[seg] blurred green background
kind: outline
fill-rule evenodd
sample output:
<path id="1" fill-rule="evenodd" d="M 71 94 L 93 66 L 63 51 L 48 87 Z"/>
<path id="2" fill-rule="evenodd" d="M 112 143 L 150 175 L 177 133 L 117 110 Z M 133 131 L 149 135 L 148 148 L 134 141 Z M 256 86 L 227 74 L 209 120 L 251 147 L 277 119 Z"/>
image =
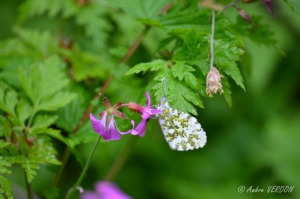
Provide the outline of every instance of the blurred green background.
<path id="1" fill-rule="evenodd" d="M 208 142 L 203 149 L 185 152 L 172 151 L 164 139 L 156 119 L 152 119 L 153 128 L 148 128 L 146 136 L 138 139 L 135 147 L 114 181 L 129 195 L 136 199 L 171 198 L 204 199 L 259 198 L 267 199 L 280 198 L 300 198 L 300 62 L 300 18 L 294 14 L 284 2 L 278 1 L 273 1 L 274 17 L 270 15 L 262 4 L 257 3 L 243 6 L 249 13 L 262 15 L 264 22 L 269 24 L 276 35 L 278 46 L 287 56 L 282 55 L 278 49 L 259 46 L 250 41 L 246 42 L 247 51 L 251 56 L 251 69 L 247 66 L 241 66 L 246 88 L 246 92 L 232 83 L 233 106 L 229 108 L 222 96 L 216 96 L 212 99 L 204 99 L 205 110 L 198 110 L 198 119 L 207 134 Z M 103 178 L 117 156 L 130 137 L 126 136 L 119 141 L 100 144 L 94 157 L 90 168 L 82 185 L 84 189 L 93 189 L 93 184 Z M 1 26 L 0 37 L 1 41 L 13 37 L 12 28 L 16 23 L 18 7 L 23 1 L 19 0 L 2 1 L 0 3 L 0 22 Z M 65 194 L 79 176 L 82 167 L 72 156 L 68 163 L 59 186 Z M 39 194 L 48 186 L 52 179 L 53 175 L 47 166 L 43 166 L 34 180 L 33 185 L 35 192 Z M 41 16 L 33 19 L 22 25 L 26 27 L 33 27 L 39 29 L 55 29 L 55 19 L 48 20 L 46 16 Z M 14 181 L 14 186 L 19 188 L 21 195 L 24 184 L 23 171 L 17 166 L 13 166 L 13 174 L 6 176 Z M 268 187 L 276 185 L 285 186 L 294 186 L 292 193 L 267 193 Z M 93 143 L 81 144 L 78 149 L 85 160 L 90 153 Z M 264 193 L 239 193 L 237 189 L 241 186 L 264 189 Z M 158 30 L 152 29 L 142 44 L 142 48 L 148 49 Z M 237 13 L 229 9 L 225 14 L 235 20 Z M 57 141 L 56 147 L 60 155 L 65 146 Z M 139 50 L 134 57 L 147 57 L 144 50 Z"/>

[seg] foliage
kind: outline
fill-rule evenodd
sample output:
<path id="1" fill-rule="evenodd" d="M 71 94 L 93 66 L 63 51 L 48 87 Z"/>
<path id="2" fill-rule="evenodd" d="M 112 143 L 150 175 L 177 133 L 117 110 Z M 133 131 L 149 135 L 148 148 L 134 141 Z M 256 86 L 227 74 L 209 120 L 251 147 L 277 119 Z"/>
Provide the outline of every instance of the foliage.
<path id="1" fill-rule="evenodd" d="M 103 96 L 109 98 L 111 102 L 128 101 L 145 103 L 145 91 L 149 91 L 154 106 L 159 104 L 161 97 L 166 96 L 171 106 L 179 110 L 197 116 L 212 141 L 212 147 L 204 151 L 200 159 L 191 152 L 185 155 L 169 152 L 161 144 L 162 136 L 155 120 L 150 120 L 147 124 L 147 133 L 145 139 L 135 152 L 132 159 L 147 168 L 147 172 L 133 163 L 128 164 L 137 173 L 131 173 L 125 168 L 122 172 L 134 178 L 137 184 L 141 177 L 157 176 L 160 186 L 156 195 L 141 187 L 141 196 L 137 191 L 135 198 L 158 198 L 180 197 L 184 198 L 217 197 L 219 193 L 211 193 L 203 188 L 213 175 L 236 187 L 239 182 L 228 175 L 238 176 L 238 169 L 246 165 L 253 173 L 257 172 L 248 165 L 255 164 L 260 168 L 265 165 L 262 156 L 249 160 L 240 154 L 257 154 L 260 146 L 251 151 L 254 138 L 259 137 L 255 133 L 259 127 L 250 125 L 250 121 L 242 120 L 246 103 L 252 104 L 254 109 L 249 111 L 249 119 L 258 120 L 255 116 L 262 112 L 260 107 L 250 99 L 244 99 L 243 104 L 233 103 L 239 96 L 250 95 L 254 89 L 248 86 L 250 79 L 244 71 L 251 71 L 251 60 L 258 60 L 248 46 L 249 42 L 258 46 L 277 48 L 278 35 L 274 28 L 259 10 L 254 16 L 249 12 L 253 23 L 248 23 L 232 8 L 220 13 L 225 4 L 222 0 L 207 4 L 194 0 L 181 1 L 167 0 L 26 0 L 21 3 L 13 0 L 19 6 L 17 23 L 5 28 L 13 30 L 10 38 L 1 38 L 0 45 L 0 198 L 13 198 L 11 173 L 15 164 L 19 165 L 25 171 L 27 183 L 34 184 L 47 168 L 53 176 L 59 165 L 70 168 L 62 174 L 68 180 L 62 185 L 52 184 L 47 187 L 36 188 L 38 194 L 43 194 L 47 198 L 63 198 L 73 181 L 74 173 L 78 174 L 86 158 L 85 150 L 100 136 L 95 133 L 88 118 L 90 112 L 97 114 L 104 110 Z M 274 121 L 266 119 L 268 113 L 262 113 L 261 120 L 264 126 L 266 139 L 263 143 L 267 149 L 269 163 L 277 165 L 273 169 L 279 182 L 298 184 L 297 180 L 271 152 L 276 148 L 276 153 L 283 155 L 298 150 L 285 144 L 294 142 L 299 137 L 292 129 L 285 139 L 284 145 L 279 138 L 286 126 L 297 129 L 297 122 L 275 117 Z M 206 77 L 210 69 L 210 46 L 212 31 L 212 8 L 216 10 L 214 38 L 214 65 L 222 76 L 223 96 L 227 104 L 231 107 L 229 117 L 223 111 L 229 109 L 217 95 L 212 102 L 206 93 Z M 91 176 L 91 180 L 97 180 L 96 177 L 103 176 L 123 144 L 123 136 L 121 141 L 102 145 L 97 160 L 90 169 L 97 174 Z M 300 6 L 297 0 L 284 0 L 296 14 L 300 15 Z M 63 153 L 63 146 L 77 159 L 68 163 L 64 162 L 67 153 Z M 275 109 L 269 102 L 279 103 L 277 92 L 275 96 L 266 96 L 268 106 Z M 285 159 L 292 170 L 299 166 L 297 161 Z M 211 132 L 224 130 L 225 134 L 214 140 Z M 221 165 L 229 169 L 227 175 L 213 165 Z M 133 113 L 123 111 L 130 119 L 141 120 Z M 129 120 L 117 121 L 118 127 L 125 128 Z M 231 147 L 242 141 L 241 150 L 233 151 Z M 185 169 L 177 162 L 186 162 L 190 167 Z M 147 185 L 153 188 L 157 184 L 150 179 Z M 201 187 L 201 196 L 193 193 L 198 193 L 197 182 Z M 233 196 L 222 188 L 229 198 Z M 162 79 L 166 79 L 166 86 L 162 84 Z M 92 181 L 84 183 L 91 187 Z M 151 167 L 158 169 L 157 175 Z M 161 172 L 168 167 L 168 172 Z M 122 182 L 124 176 L 117 180 Z M 157 159 L 161 160 L 158 166 Z"/>
<path id="2" fill-rule="evenodd" d="M 296 0 L 285 0 L 285 1 L 292 9 L 296 14 L 300 15 L 300 2 Z"/>

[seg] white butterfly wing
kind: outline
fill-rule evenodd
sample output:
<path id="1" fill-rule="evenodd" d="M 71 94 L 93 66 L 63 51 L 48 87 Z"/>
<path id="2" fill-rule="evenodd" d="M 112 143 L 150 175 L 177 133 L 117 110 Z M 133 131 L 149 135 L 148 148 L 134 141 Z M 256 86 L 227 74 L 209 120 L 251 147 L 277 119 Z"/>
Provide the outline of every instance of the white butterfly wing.
<path id="1" fill-rule="evenodd" d="M 197 119 L 193 117 L 188 114 L 169 107 L 169 106 L 162 108 L 162 112 L 159 116 L 159 122 L 166 140 L 169 144 L 172 149 L 180 151 L 192 150 L 204 147 L 207 141 L 206 133 L 205 133 Z"/>

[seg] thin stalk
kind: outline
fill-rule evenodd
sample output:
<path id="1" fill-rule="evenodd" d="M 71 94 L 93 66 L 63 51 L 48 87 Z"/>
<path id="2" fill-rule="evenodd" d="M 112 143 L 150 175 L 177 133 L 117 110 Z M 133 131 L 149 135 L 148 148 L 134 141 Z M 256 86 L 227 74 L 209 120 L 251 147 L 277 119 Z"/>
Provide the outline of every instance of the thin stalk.
<path id="1" fill-rule="evenodd" d="M 39 98 L 34 104 L 32 112 L 27 125 L 28 129 L 30 127 L 33 121 L 33 119 L 35 115 L 37 110 L 36 110 L 39 103 Z"/>
<path id="2" fill-rule="evenodd" d="M 33 199 L 33 193 L 31 183 L 30 184 L 27 180 L 26 172 L 24 172 L 25 176 L 25 180 L 27 193 L 27 199 Z"/>
<path id="3" fill-rule="evenodd" d="M 120 170 L 124 164 L 130 153 L 132 149 L 133 149 L 138 138 L 138 136 L 130 136 L 130 137 L 123 149 L 118 156 L 108 172 L 107 173 L 104 179 L 104 180 L 109 181 L 113 180 Z"/>
<path id="4" fill-rule="evenodd" d="M 132 55 L 140 44 L 142 40 L 150 28 L 150 26 L 146 26 L 142 33 L 140 35 L 137 39 L 129 49 L 126 54 L 122 59 L 120 62 L 121 63 L 125 63 Z M 67 154 L 62 156 L 60 162 L 62 163 L 55 176 L 51 184 L 51 187 L 55 187 L 59 181 L 62 173 L 64 169 L 65 165 L 69 158 L 70 154 L 69 148 L 67 147 L 66 147 L 63 154 Z M 73 134 L 75 134 L 81 127 L 85 122 L 87 119 L 93 108 L 93 106 L 91 103 L 87 108 L 81 119 L 79 123 L 76 127 L 72 133 Z M 103 94 L 106 90 L 108 86 L 111 82 L 113 78 L 113 77 L 111 74 L 107 79 L 103 85 L 100 89 L 99 93 Z M 100 95 L 97 93 L 94 98 L 93 101 L 96 99 L 100 98 Z"/>
<path id="5" fill-rule="evenodd" d="M 59 180 L 66 165 L 66 163 L 62 164 L 58 169 L 58 171 L 57 171 L 55 176 L 51 184 L 51 187 L 55 187 L 57 184 Z M 70 155 L 70 150 L 66 147 L 61 158 L 61 162 L 66 162 L 68 159 Z"/>
<path id="6" fill-rule="evenodd" d="M 102 138 L 100 135 L 96 142 L 87 160 L 83 170 L 80 176 L 77 181 L 73 187 L 72 189 L 71 187 L 71 192 L 67 195 L 67 199 L 72 198 L 73 198 L 73 194 L 74 196 L 76 189 L 77 191 L 77 187 L 81 184 L 81 182 L 86 174 L 87 171 L 91 162 L 91 160 L 101 139 Z"/>
<path id="7" fill-rule="evenodd" d="M 211 57 L 210 66 L 210 70 L 212 70 L 214 61 L 214 36 L 215 20 L 215 12 L 216 11 L 212 10 L 212 30 L 211 34 L 210 47 L 210 53 Z"/>

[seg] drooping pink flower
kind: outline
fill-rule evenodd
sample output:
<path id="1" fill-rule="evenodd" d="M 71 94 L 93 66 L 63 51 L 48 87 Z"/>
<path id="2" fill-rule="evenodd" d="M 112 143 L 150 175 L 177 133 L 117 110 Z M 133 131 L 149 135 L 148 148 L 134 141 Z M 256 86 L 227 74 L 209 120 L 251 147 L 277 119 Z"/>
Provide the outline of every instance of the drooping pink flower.
<path id="1" fill-rule="evenodd" d="M 118 186 L 117 186 L 113 183 L 106 181 L 101 181 L 95 184 L 95 190 L 94 192 L 90 191 L 86 191 L 81 195 L 81 199 L 131 199 L 131 197 L 127 195 L 121 190 L 120 190 Z"/>
<path id="2" fill-rule="evenodd" d="M 132 111 L 134 111 L 139 113 L 142 115 L 142 119 L 140 123 L 134 128 L 134 131 L 128 132 L 134 135 L 144 136 L 145 134 L 146 128 L 146 124 L 150 117 L 154 116 L 153 115 L 161 113 L 161 110 L 156 109 L 151 107 L 151 100 L 150 96 L 148 92 L 145 93 L 147 99 L 146 106 L 142 106 L 138 104 L 133 102 L 129 102 L 128 104 L 128 108 Z"/>
<path id="3" fill-rule="evenodd" d="M 104 140 L 118 140 L 121 138 L 120 133 L 123 133 L 119 131 L 117 127 L 116 123 L 114 120 L 114 116 L 116 116 L 125 119 L 127 118 L 124 114 L 117 110 L 119 108 L 124 105 L 121 101 L 113 106 L 111 104 L 106 97 L 105 99 L 104 97 L 104 101 L 106 108 L 106 110 L 100 113 L 99 116 L 103 116 L 101 120 L 96 119 L 91 113 L 90 115 L 90 119 L 92 123 L 94 130 L 103 137 Z M 134 130 L 132 129 L 130 130 L 124 133 L 130 133 Z"/>

